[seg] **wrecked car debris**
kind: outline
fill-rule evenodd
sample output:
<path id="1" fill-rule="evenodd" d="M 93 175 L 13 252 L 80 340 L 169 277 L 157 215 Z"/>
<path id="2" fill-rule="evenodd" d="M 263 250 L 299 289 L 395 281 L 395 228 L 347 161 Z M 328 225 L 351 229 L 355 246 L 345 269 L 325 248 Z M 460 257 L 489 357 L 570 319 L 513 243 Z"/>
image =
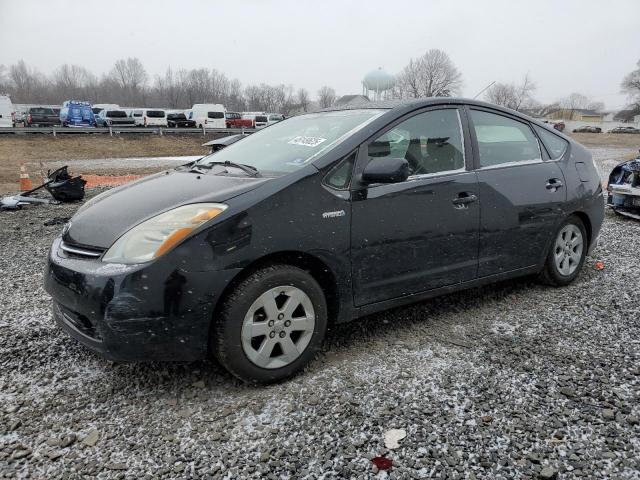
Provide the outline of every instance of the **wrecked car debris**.
<path id="1" fill-rule="evenodd" d="M 68 166 L 64 166 L 52 172 L 48 171 L 47 173 L 49 181 L 44 184 L 45 187 L 53 197 L 57 200 L 64 202 L 80 200 L 84 199 L 85 191 L 84 189 L 87 182 L 79 175 L 74 177 L 68 173 Z"/>
<path id="2" fill-rule="evenodd" d="M 640 154 L 637 158 L 618 164 L 612 171 L 609 176 L 607 205 L 612 208 L 615 212 L 621 215 L 640 220 Z"/>
<path id="3" fill-rule="evenodd" d="M 0 201 L 0 210 L 15 210 L 20 209 L 23 205 L 34 204 L 58 204 L 61 202 L 69 202 L 83 199 L 85 194 L 84 188 L 86 181 L 80 176 L 72 176 L 67 172 L 68 166 L 64 166 L 52 172 L 47 171 L 48 179 L 44 183 L 34 188 L 20 194 L 11 196 L 3 197 Z M 30 195 L 44 188 L 51 194 L 54 199 L 34 197 Z"/>

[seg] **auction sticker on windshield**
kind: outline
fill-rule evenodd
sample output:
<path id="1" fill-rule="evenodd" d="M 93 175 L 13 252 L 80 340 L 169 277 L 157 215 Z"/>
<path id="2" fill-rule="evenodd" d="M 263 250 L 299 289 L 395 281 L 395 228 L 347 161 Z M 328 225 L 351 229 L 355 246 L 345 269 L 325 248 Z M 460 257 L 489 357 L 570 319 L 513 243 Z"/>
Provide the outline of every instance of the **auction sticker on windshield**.
<path id="1" fill-rule="evenodd" d="M 306 136 L 297 136 L 288 142 L 289 144 L 300 145 L 311 147 L 315 147 L 319 145 L 327 140 L 326 138 Z"/>

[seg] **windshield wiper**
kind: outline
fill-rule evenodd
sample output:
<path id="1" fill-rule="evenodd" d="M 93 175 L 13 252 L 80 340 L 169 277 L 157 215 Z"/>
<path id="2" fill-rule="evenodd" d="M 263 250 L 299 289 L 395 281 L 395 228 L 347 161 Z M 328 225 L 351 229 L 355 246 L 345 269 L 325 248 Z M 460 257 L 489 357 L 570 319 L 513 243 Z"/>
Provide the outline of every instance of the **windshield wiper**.
<path id="1" fill-rule="evenodd" d="M 191 173 L 205 174 L 208 172 L 206 172 L 198 167 L 200 166 L 194 165 L 189 169 L 190 174 Z"/>
<path id="2" fill-rule="evenodd" d="M 207 162 L 206 164 L 197 165 L 197 167 L 202 167 L 206 166 L 206 167 L 210 168 L 215 165 L 227 166 L 237 168 L 242 170 L 249 175 L 255 177 L 259 176 L 259 172 L 257 168 L 253 166 L 249 165 L 243 164 L 227 161 L 215 161 L 211 162 Z"/>

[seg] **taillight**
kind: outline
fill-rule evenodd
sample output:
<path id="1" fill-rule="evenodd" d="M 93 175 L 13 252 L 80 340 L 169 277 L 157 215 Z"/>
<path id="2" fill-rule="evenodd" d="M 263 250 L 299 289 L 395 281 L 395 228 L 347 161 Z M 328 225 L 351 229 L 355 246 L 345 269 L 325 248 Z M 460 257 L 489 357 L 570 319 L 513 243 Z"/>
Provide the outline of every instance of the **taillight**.
<path id="1" fill-rule="evenodd" d="M 33 115 L 29 114 L 27 120 L 27 121 L 29 124 L 32 123 L 32 116 Z"/>
<path id="2" fill-rule="evenodd" d="M 205 122 L 205 126 L 208 122 L 208 121 L 206 118 L 204 124 Z"/>

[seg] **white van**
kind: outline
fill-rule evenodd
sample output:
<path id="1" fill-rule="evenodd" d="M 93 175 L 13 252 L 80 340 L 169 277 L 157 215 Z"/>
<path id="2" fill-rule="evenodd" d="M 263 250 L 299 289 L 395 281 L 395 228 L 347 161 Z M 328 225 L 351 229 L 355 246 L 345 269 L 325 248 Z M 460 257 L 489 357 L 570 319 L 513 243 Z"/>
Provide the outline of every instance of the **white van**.
<path id="1" fill-rule="evenodd" d="M 9 96 L 4 95 L 0 95 L 0 127 L 6 128 L 7 127 L 14 127 L 14 119 L 15 111 L 13 105 Z"/>
<path id="2" fill-rule="evenodd" d="M 167 115 L 165 109 L 133 109 L 130 116 L 134 118 L 135 122 L 135 126 L 158 126 L 167 127 Z"/>
<path id="3" fill-rule="evenodd" d="M 121 109 L 119 105 L 115 104 L 93 104 L 92 107 L 92 111 L 94 115 L 98 115 L 102 110 L 119 110 Z"/>
<path id="4" fill-rule="evenodd" d="M 268 115 L 263 112 L 243 112 L 242 118 L 249 119 L 253 120 L 254 128 L 259 129 L 264 127 L 268 125 Z"/>
<path id="5" fill-rule="evenodd" d="M 226 110 L 223 104 L 194 104 L 190 110 L 184 111 L 187 118 L 195 121 L 198 128 L 213 129 L 226 129 L 226 118 L 225 116 Z"/>

